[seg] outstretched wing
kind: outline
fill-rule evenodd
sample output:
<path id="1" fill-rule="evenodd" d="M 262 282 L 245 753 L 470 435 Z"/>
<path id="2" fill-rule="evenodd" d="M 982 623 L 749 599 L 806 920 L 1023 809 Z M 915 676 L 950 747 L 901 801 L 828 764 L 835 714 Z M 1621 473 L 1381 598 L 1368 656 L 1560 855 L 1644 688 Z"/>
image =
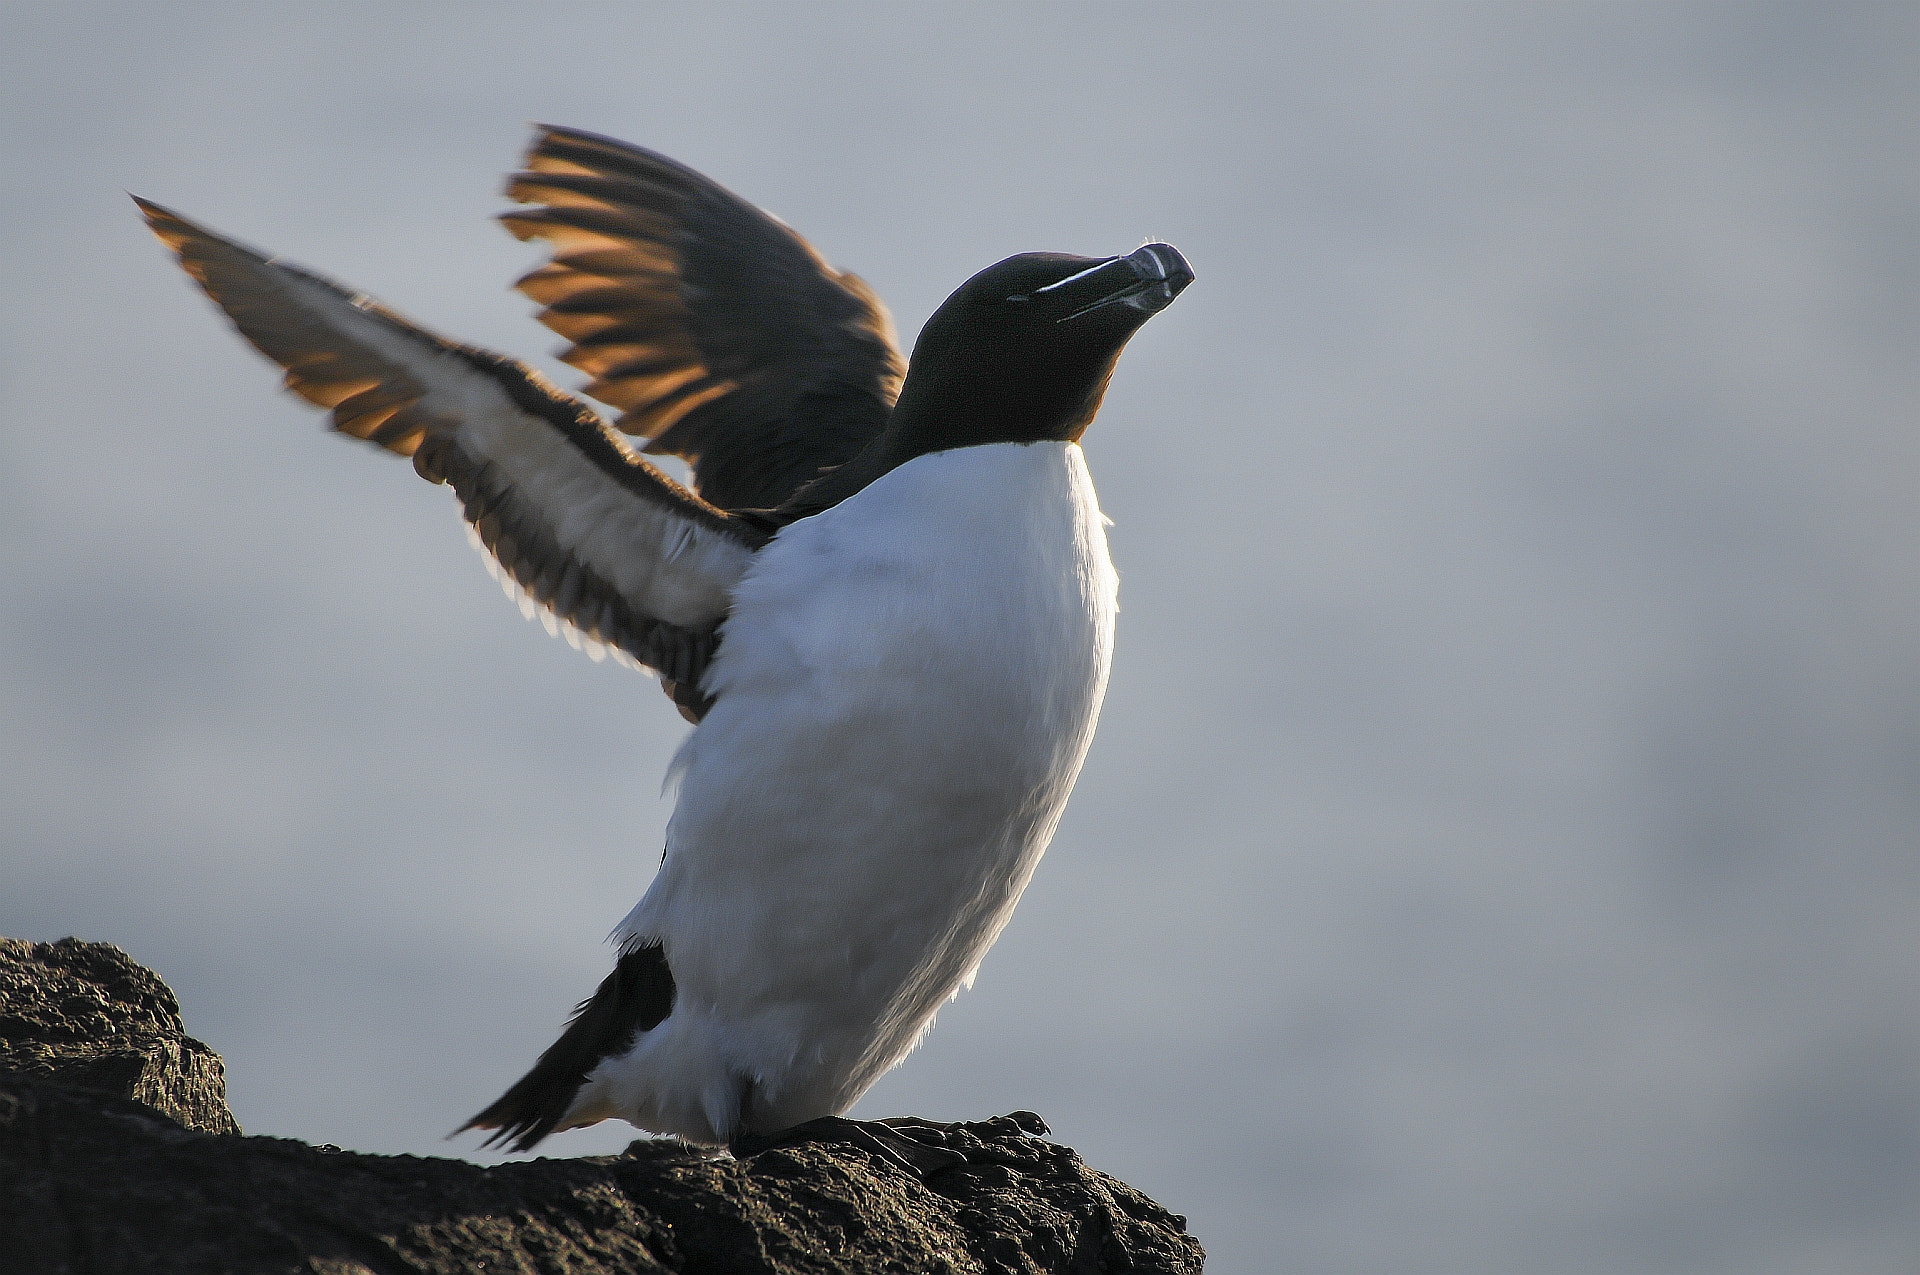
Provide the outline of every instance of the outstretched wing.
<path id="1" fill-rule="evenodd" d="M 136 200 L 153 230 L 256 348 L 286 369 L 286 387 L 331 412 L 333 428 L 411 458 L 422 477 L 452 486 L 475 533 L 523 604 L 597 657 L 604 652 L 659 671 L 672 682 L 694 685 L 714 648 L 716 628 L 762 534 L 675 484 L 640 457 L 589 408 L 516 361 L 437 337 L 375 302 L 297 266 L 262 256 L 145 200 Z"/>
<path id="2" fill-rule="evenodd" d="M 649 439 L 645 451 L 680 455 L 691 463 L 701 497 L 725 509 L 772 508 L 823 470 L 846 462 L 884 428 L 905 372 L 887 310 L 862 280 L 836 271 L 785 224 L 682 164 L 653 152 L 589 132 L 543 126 L 507 194 L 536 208 L 501 215 L 517 238 L 549 240 L 554 257 L 516 285 L 544 308 L 539 318 L 572 343 L 559 357 L 593 376 L 583 392 L 620 410 L 619 429 Z"/>

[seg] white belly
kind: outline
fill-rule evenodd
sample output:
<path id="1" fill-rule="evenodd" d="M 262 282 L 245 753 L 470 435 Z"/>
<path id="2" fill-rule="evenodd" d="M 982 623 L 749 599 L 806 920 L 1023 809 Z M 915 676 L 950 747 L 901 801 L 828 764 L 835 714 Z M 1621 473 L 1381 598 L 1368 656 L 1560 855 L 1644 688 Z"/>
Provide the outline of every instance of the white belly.
<path id="1" fill-rule="evenodd" d="M 1117 587 L 1093 490 L 1078 446 L 1049 442 L 979 446 L 925 456 L 896 468 L 839 506 L 782 530 L 741 581 L 706 687 L 719 701 L 682 748 L 680 793 L 660 874 L 617 933 L 625 943 L 662 942 L 678 989 L 672 1014 L 624 1057 L 607 1059 L 582 1090 L 568 1124 L 619 1115 L 647 1128 L 709 1142 L 843 1111 L 920 1039 L 940 1004 L 966 983 L 1006 920 L 1055 828 L 1091 738 L 1109 669 Z M 750 1080 L 753 1108 L 737 1110 Z"/>

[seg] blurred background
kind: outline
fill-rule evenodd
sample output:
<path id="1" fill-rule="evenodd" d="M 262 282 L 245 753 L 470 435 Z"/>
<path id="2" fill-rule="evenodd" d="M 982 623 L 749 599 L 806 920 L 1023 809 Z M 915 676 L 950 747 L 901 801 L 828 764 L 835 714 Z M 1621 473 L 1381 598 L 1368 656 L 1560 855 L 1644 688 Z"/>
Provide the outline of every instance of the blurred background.
<path id="1" fill-rule="evenodd" d="M 1123 253 L 1151 236 L 1180 245 L 1200 279 L 1130 347 L 1087 445 L 1122 578 L 1120 646 L 1101 730 L 1058 838 L 978 982 L 855 1114 L 971 1118 L 1032 1107 L 1092 1162 L 1189 1216 L 1219 1272 L 1882 1272 L 1920 1262 L 1920 81 L 1920 9 L 1839 5 L 858 6 L 9 4 L 0 55 L 6 286 L 0 353 L 0 934 L 115 941 L 178 989 L 189 1028 L 226 1056 L 233 1107 L 248 1132 L 485 1160 L 454 1128 L 521 1073 L 610 964 L 603 938 L 647 885 L 669 810 L 659 780 L 684 727 L 648 679 L 585 659 L 518 617 L 467 545 L 452 499 L 286 396 L 139 223 L 128 190 L 364 288 L 438 331 L 524 357 L 577 386 L 509 282 L 542 256 L 490 222 L 534 119 L 591 128 L 665 150 L 779 214 L 890 302 L 904 338 L 973 270 L 1022 249 Z M 616 1151 L 634 1131 L 614 1124 L 550 1141 L 551 1155 Z"/>

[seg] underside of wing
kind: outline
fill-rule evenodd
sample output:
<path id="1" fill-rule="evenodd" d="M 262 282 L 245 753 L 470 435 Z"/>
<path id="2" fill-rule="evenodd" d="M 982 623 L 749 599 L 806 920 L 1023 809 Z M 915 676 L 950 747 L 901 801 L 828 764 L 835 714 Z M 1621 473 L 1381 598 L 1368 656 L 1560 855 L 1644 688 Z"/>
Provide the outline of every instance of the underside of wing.
<path id="1" fill-rule="evenodd" d="M 287 388 L 331 412 L 333 428 L 412 459 L 421 476 L 452 487 L 475 534 L 526 609 L 589 650 L 650 668 L 685 687 L 676 699 L 698 711 L 698 693 L 689 694 L 712 653 L 731 591 L 762 539 L 760 533 L 680 487 L 639 456 L 596 413 L 515 361 L 438 337 L 367 298 L 290 263 L 268 258 L 149 202 L 137 200 L 150 225 L 251 344 L 284 368 Z"/>
<path id="2" fill-rule="evenodd" d="M 837 272 L 785 224 L 682 164 L 642 148 L 581 131 L 543 126 L 507 194 L 534 207 L 501 215 L 516 237 L 549 241 L 553 259 L 518 282 L 521 290 L 544 307 L 540 319 L 572 343 L 559 356 L 593 377 L 583 392 L 621 411 L 618 428 L 649 440 L 646 451 L 681 455 L 691 463 L 701 497 L 722 509 L 770 509 L 824 470 L 845 463 L 884 428 L 905 371 L 886 309 L 858 277 Z"/>

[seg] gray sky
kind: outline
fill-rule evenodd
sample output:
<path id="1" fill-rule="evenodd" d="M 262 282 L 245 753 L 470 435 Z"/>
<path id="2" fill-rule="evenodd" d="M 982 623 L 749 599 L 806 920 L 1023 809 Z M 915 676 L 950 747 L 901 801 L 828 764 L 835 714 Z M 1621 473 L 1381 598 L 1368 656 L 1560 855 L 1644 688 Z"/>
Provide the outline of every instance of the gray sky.
<path id="1" fill-rule="evenodd" d="M 372 449 L 327 436 L 140 228 L 127 189 L 355 284 L 442 332 L 532 359 L 556 344 L 506 284 L 540 257 L 489 222 L 534 119 L 591 128 L 665 150 L 777 212 L 888 299 L 905 339 L 967 274 L 1013 251 L 1122 252 L 1153 236 L 1181 246 L 1200 280 L 1131 346 L 1087 446 L 1122 578 L 1120 647 L 1101 730 L 1057 841 L 976 985 L 857 1111 L 962 1118 L 1033 1107 L 1090 1160 L 1188 1214 L 1220 1272 L 1875 1272 L 1913 1269 L 1920 1242 L 1920 27 L 1914 7 L 1460 5 L 1260 7 L 42 6 L 13 3 L 0 53 L 7 290 L 0 341 L 0 933 L 117 941 L 174 984 L 191 1028 L 227 1057 L 234 1110 L 248 1130 L 381 1151 L 474 1155 L 440 1138 L 520 1074 L 609 964 L 602 938 L 646 886 L 668 812 L 658 781 L 683 727 L 648 680 L 586 660 L 519 618 L 467 548 L 451 498 Z M 550 1142 L 551 1154 L 604 1153 L 633 1135 L 612 1125 Z"/>

